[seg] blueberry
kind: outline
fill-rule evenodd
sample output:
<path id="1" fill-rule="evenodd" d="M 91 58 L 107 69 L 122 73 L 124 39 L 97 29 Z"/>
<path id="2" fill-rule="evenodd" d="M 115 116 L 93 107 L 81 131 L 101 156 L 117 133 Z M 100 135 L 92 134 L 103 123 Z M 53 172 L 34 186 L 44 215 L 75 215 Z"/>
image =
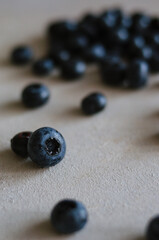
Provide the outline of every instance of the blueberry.
<path id="1" fill-rule="evenodd" d="M 73 22 L 67 21 L 58 21 L 60 22 L 51 23 L 48 28 L 48 33 L 49 37 L 58 39 L 62 39 L 65 40 L 69 35 L 70 34 L 76 32 L 78 28 L 77 24 Z"/>
<path id="2" fill-rule="evenodd" d="M 32 69 L 34 74 L 39 76 L 43 76 L 47 75 L 51 73 L 54 67 L 54 64 L 52 60 L 50 59 L 39 59 L 41 60 L 37 60 L 33 65 Z"/>
<path id="3" fill-rule="evenodd" d="M 20 47 L 16 47 L 15 50 L 14 48 L 11 54 L 11 60 L 14 64 L 19 65 L 24 65 L 30 62 L 33 58 L 33 52 L 31 48 L 27 46 L 18 46 Z"/>
<path id="4" fill-rule="evenodd" d="M 103 110 L 105 107 L 107 103 L 106 97 L 102 94 L 97 92 L 95 93 L 93 93 L 89 95 L 83 99 L 81 105 L 83 112 L 87 115 L 92 115 L 97 113 Z"/>
<path id="5" fill-rule="evenodd" d="M 107 11 L 105 12 L 100 16 L 99 21 L 99 25 L 101 29 L 102 32 L 104 32 L 112 29 L 115 28 L 117 21 L 117 16 L 111 11 Z"/>
<path id="6" fill-rule="evenodd" d="M 70 234 L 80 230 L 86 225 L 88 218 L 88 214 L 86 209 L 84 205 L 80 202 L 75 200 L 67 199 L 68 200 L 63 200 L 58 203 L 53 209 L 51 215 L 51 222 L 53 227 L 58 233 L 65 234 Z"/>
<path id="7" fill-rule="evenodd" d="M 153 46 L 154 47 L 159 47 L 159 33 L 157 32 L 148 32 L 146 37 L 147 43 Z"/>
<path id="8" fill-rule="evenodd" d="M 129 65 L 127 71 L 126 79 L 126 83 L 129 88 L 133 88 L 135 89 L 143 87 L 147 84 L 148 80 L 149 67 L 148 65 L 145 61 L 137 59 L 137 60 L 132 61 Z"/>
<path id="9" fill-rule="evenodd" d="M 28 157 L 28 154 L 27 147 L 29 139 L 32 133 L 33 132 L 21 132 L 17 134 L 11 139 L 11 149 L 18 155 L 22 157 Z"/>
<path id="10" fill-rule="evenodd" d="M 99 34 L 98 21 L 99 20 L 98 16 L 95 15 L 90 13 L 91 14 L 86 14 L 81 20 L 78 25 L 79 27 L 79 31 L 83 34 L 88 37 L 90 41 L 95 41 L 99 38 Z"/>
<path id="11" fill-rule="evenodd" d="M 148 62 L 152 57 L 153 53 L 153 49 L 149 46 L 145 46 L 142 48 L 138 49 L 138 51 L 136 51 L 136 56 L 134 57 L 142 59 Z"/>
<path id="12" fill-rule="evenodd" d="M 62 74 L 63 78 L 68 79 L 76 79 L 82 77 L 84 75 L 86 70 L 86 66 L 84 62 L 80 60 L 76 59 L 72 59 L 68 61 L 63 64 L 62 69 Z"/>
<path id="13" fill-rule="evenodd" d="M 53 166 L 57 164 L 64 158 L 66 150 L 66 146 L 65 141 L 62 135 L 56 130 L 52 128 L 48 127 L 44 127 L 35 131 L 31 136 L 28 143 L 28 152 L 30 159 L 41 167 L 48 167 Z"/>
<path id="14" fill-rule="evenodd" d="M 132 21 L 133 21 L 131 29 L 132 32 L 144 33 L 147 29 L 149 29 L 151 22 L 151 18 L 148 16 L 142 13 L 138 12 L 136 14 L 135 12 L 132 16 Z"/>
<path id="15" fill-rule="evenodd" d="M 83 57 L 86 62 L 90 63 L 94 63 L 99 62 L 104 58 L 105 58 L 106 54 L 106 50 L 104 46 L 101 44 L 97 44 L 99 43 L 95 44 L 91 46 L 86 49 L 85 50 L 83 53 Z"/>
<path id="16" fill-rule="evenodd" d="M 158 31 L 159 29 L 159 18 L 158 17 L 154 17 L 151 19 L 150 28 L 152 31 Z"/>
<path id="17" fill-rule="evenodd" d="M 78 34 L 80 33 L 76 34 L 75 34 L 69 37 L 67 41 L 68 47 L 72 52 L 73 50 L 73 53 L 77 53 L 76 52 L 80 53 L 81 50 L 85 50 L 88 46 L 89 45 L 89 41 L 88 37 L 87 37 L 83 34 Z"/>
<path id="18" fill-rule="evenodd" d="M 159 216 L 154 217 L 156 218 L 151 219 L 151 220 L 148 225 L 146 233 L 146 239 L 149 240 L 158 240 L 159 238 Z"/>
<path id="19" fill-rule="evenodd" d="M 26 107 L 33 108 L 35 108 L 43 105 L 48 102 L 50 95 L 48 88 L 45 85 L 41 84 L 32 84 L 24 88 L 24 89 L 22 93 L 22 101 Z"/>
<path id="20" fill-rule="evenodd" d="M 136 35 L 136 34 L 132 36 L 129 41 L 128 45 L 128 49 L 127 53 L 128 52 L 127 54 L 129 58 L 136 57 L 136 56 L 141 49 L 145 46 L 145 40 L 142 35 Z"/>
<path id="21" fill-rule="evenodd" d="M 61 65 L 59 66 L 63 65 L 63 64 L 71 59 L 71 55 L 69 51 L 63 48 L 60 49 L 56 48 L 53 46 L 54 47 L 50 48 L 49 53 L 50 54 L 48 54 L 50 58 L 54 61 L 56 65 Z"/>
<path id="22" fill-rule="evenodd" d="M 120 62 L 118 58 L 115 58 L 111 60 L 113 61 L 108 62 L 109 59 L 106 61 L 102 63 L 101 68 L 101 73 L 104 84 L 105 83 L 111 86 L 118 86 L 122 85 L 125 79 L 126 73 L 126 64 L 121 61 Z"/>
<path id="23" fill-rule="evenodd" d="M 149 65 L 151 73 L 158 73 L 159 71 L 159 55 L 158 51 L 154 51 L 152 56 L 150 60 L 149 61 Z"/>
<path id="24" fill-rule="evenodd" d="M 118 17 L 116 25 L 118 26 L 116 27 L 120 27 L 128 29 L 132 26 L 132 18 L 126 15 L 122 14 L 122 15 Z"/>
<path id="25" fill-rule="evenodd" d="M 110 47 L 113 48 L 111 47 L 116 47 L 116 46 L 120 47 L 124 45 L 128 42 L 129 38 L 129 33 L 127 29 L 122 27 L 118 27 L 120 28 L 117 28 L 110 32 L 109 36 L 107 38 L 109 39 L 107 40 Z"/>

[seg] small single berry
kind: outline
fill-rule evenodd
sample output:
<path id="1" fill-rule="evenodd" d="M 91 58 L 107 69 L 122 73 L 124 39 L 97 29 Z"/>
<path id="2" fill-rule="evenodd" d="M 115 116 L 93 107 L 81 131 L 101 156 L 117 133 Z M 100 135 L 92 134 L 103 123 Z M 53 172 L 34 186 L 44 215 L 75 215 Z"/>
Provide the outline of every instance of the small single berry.
<path id="1" fill-rule="evenodd" d="M 26 46 L 22 46 L 18 47 L 14 49 L 13 50 L 11 54 L 11 60 L 14 64 L 19 65 L 24 65 L 30 62 L 33 58 L 33 52 L 31 48 Z"/>
<path id="2" fill-rule="evenodd" d="M 67 200 L 63 200 L 58 203 L 54 208 L 52 211 L 51 216 L 51 222 L 53 227 L 58 233 L 65 234 L 70 234 L 80 230 L 86 225 L 88 219 L 88 215 L 87 211 L 85 207 L 81 202 L 74 200 L 69 199 Z"/>
<path id="3" fill-rule="evenodd" d="M 39 59 L 41 60 L 37 60 L 33 65 L 32 69 L 34 74 L 39 76 L 43 76 L 47 75 L 51 73 L 54 67 L 54 64 L 52 60 L 48 59 Z"/>
<path id="4" fill-rule="evenodd" d="M 66 150 L 66 144 L 64 139 L 62 135 L 56 130 L 52 128 L 48 127 L 44 127 L 35 131 L 31 136 L 28 143 L 28 152 L 30 159 L 41 167 L 48 167 L 53 166 L 57 164 L 64 158 Z"/>
<path id="5" fill-rule="evenodd" d="M 148 80 L 149 67 L 147 63 L 147 62 L 138 59 L 133 61 L 129 64 L 127 71 L 126 80 L 126 84 L 129 88 L 133 88 L 135 89 L 143 87 L 147 84 Z"/>
<path id="6" fill-rule="evenodd" d="M 158 240 L 159 238 L 159 216 L 154 217 L 156 218 L 151 219 L 151 220 L 148 225 L 146 233 L 146 240 Z"/>
<path id="7" fill-rule="evenodd" d="M 82 100 L 81 107 L 83 111 L 86 115 L 92 115 L 97 113 L 103 110 L 105 107 L 107 103 L 107 99 L 106 98 L 103 94 L 99 93 L 93 93 L 87 96 Z"/>
<path id="8" fill-rule="evenodd" d="M 72 59 L 68 61 L 63 64 L 62 69 L 62 77 L 66 79 L 76 79 L 81 77 L 85 74 L 86 68 L 86 66 L 84 62 L 80 60 L 76 59 Z"/>
<path id="9" fill-rule="evenodd" d="M 26 107 L 30 108 L 34 108 L 39 107 L 47 103 L 49 99 L 50 95 L 50 93 L 48 89 L 45 85 L 41 84 L 32 84 L 26 87 L 25 87 L 22 93 L 22 101 Z"/>
<path id="10" fill-rule="evenodd" d="M 28 157 L 28 154 L 27 147 L 29 139 L 32 133 L 33 132 L 21 132 L 17 134 L 11 139 L 11 149 L 18 155 L 22 157 Z"/>

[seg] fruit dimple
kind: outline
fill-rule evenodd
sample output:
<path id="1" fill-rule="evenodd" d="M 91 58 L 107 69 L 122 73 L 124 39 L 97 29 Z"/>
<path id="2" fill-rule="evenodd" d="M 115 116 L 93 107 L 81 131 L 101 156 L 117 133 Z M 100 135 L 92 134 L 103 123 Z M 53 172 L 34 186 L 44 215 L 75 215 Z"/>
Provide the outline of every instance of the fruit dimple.
<path id="1" fill-rule="evenodd" d="M 58 143 L 57 139 L 53 138 L 50 138 L 45 141 L 46 149 L 46 150 L 48 154 L 53 156 L 58 154 L 61 150 L 61 146 L 59 142 Z"/>

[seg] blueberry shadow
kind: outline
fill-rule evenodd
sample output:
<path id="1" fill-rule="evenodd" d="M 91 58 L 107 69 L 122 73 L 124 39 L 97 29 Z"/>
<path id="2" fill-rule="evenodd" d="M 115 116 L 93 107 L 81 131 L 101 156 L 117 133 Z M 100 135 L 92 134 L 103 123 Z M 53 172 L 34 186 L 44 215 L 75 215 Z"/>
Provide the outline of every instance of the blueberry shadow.
<path id="1" fill-rule="evenodd" d="M 141 144 L 140 147 L 141 145 L 146 147 L 151 146 L 157 146 L 158 148 L 159 144 L 159 133 L 154 133 L 156 134 L 153 134 L 141 140 L 140 141 Z"/>
<path id="2" fill-rule="evenodd" d="M 139 237 L 131 239 L 132 240 L 146 240 L 146 238 L 142 236 Z"/>
<path id="3" fill-rule="evenodd" d="M 54 239 L 60 237 L 61 239 L 61 236 L 56 233 L 53 229 L 49 220 L 45 220 L 43 221 L 38 223 L 32 226 L 24 231 L 24 236 L 27 236 L 29 240 L 30 239 L 37 239 L 41 240 L 46 239 Z"/>
<path id="4" fill-rule="evenodd" d="M 0 68 L 5 67 L 15 66 L 12 64 L 12 63 L 10 58 L 8 57 L 9 58 L 4 58 L 0 59 Z"/>
<path id="5" fill-rule="evenodd" d="M 1 116 L 3 117 L 15 114 L 18 114 L 26 112 L 27 108 L 22 104 L 22 102 L 17 100 L 16 102 L 16 100 L 14 101 L 15 100 L 11 101 L 5 103 L 1 105 L 0 106 L 0 111 L 2 115 Z"/>
<path id="6" fill-rule="evenodd" d="M 35 174 L 40 171 L 42 171 L 43 173 L 44 169 L 42 168 L 41 168 L 34 163 L 28 158 L 23 158 L 17 155 L 10 149 L 7 149 L 0 151 L 0 173 L 5 174 L 16 174 L 16 176 L 20 175 L 21 177 L 22 173 L 31 172 Z M 39 171 L 37 171 L 38 169 Z"/>

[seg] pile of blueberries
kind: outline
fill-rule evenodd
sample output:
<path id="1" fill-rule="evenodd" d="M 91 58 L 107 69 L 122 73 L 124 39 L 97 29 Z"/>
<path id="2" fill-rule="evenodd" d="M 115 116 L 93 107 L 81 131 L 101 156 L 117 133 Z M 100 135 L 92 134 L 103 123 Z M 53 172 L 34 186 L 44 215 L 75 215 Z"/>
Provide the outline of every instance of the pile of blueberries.
<path id="1" fill-rule="evenodd" d="M 96 14 L 89 13 L 77 22 L 69 21 L 60 21 L 50 24 L 47 30 L 48 49 L 44 57 L 33 62 L 32 67 L 33 73 L 39 76 L 45 76 L 51 74 L 55 67 L 59 69 L 62 77 L 68 80 L 75 80 L 83 76 L 86 71 L 86 64 L 96 64 L 99 68 L 103 82 L 108 85 L 115 87 L 120 87 L 136 89 L 146 86 L 149 73 L 159 73 L 159 18 L 155 17 L 151 17 L 141 12 L 134 13 L 130 15 L 125 14 L 121 9 L 115 8 Z M 47 167 L 54 166 L 64 158 L 66 150 L 66 144 L 62 135 L 55 129 L 48 127 L 44 127 L 32 132 L 20 132 L 11 139 L 11 147 L 14 152 L 22 157 L 30 157 L 31 160 L 41 167 Z M 68 199 L 60 202 L 54 207 L 51 216 L 51 222 L 56 231 L 60 233 L 72 233 L 81 229 L 85 226 L 88 218 L 87 210 L 82 203 L 75 200 Z M 25 106 L 30 108 L 34 108 L 44 105 L 49 99 L 50 95 L 49 90 L 45 85 L 36 83 L 28 86 L 22 91 L 22 100 Z M 82 100 L 81 107 L 85 114 L 90 115 L 97 113 L 104 109 L 107 103 L 106 97 L 102 93 L 96 92 L 88 95 Z M 34 58 L 33 50 L 27 46 L 21 46 L 14 49 L 11 54 L 11 59 L 14 64 L 19 65 L 24 65 L 30 63 Z M 147 240 L 159 240 L 159 215 L 150 221 L 146 233 Z"/>

